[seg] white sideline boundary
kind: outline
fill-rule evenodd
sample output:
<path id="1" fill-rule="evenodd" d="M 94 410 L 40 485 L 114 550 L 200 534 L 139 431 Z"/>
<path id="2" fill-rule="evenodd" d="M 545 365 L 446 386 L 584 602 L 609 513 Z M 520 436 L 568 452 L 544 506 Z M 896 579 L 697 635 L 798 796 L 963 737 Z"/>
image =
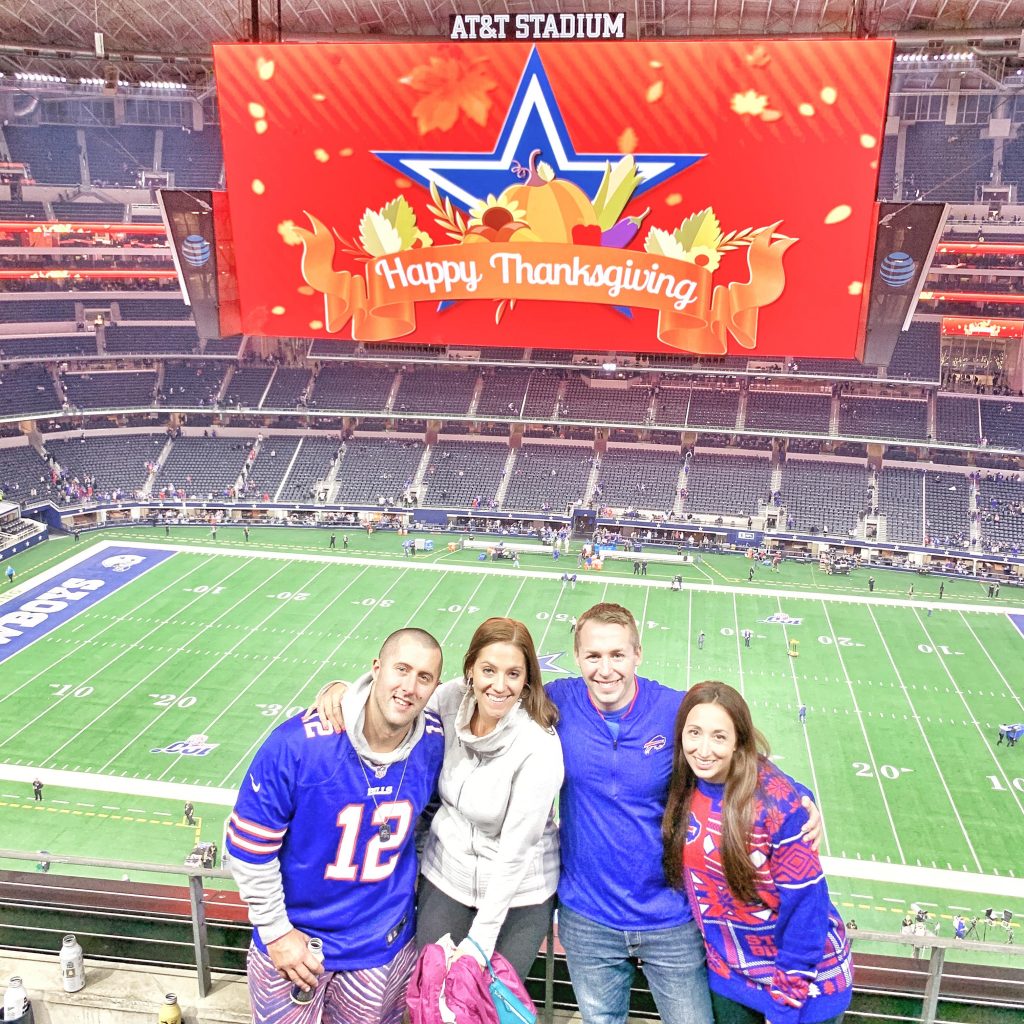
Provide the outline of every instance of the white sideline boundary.
<path id="1" fill-rule="evenodd" d="M 318 563 L 323 562 L 364 567 L 384 567 L 403 570 L 476 574 L 481 572 L 482 565 L 459 566 L 449 563 L 367 557 L 349 554 L 321 554 L 313 552 L 273 552 L 226 546 L 203 547 L 184 544 L 168 544 L 132 540 L 123 542 L 104 541 L 87 549 L 89 555 L 108 547 L 129 547 L 209 556 L 215 554 L 248 558 Z M 780 600 L 840 603 L 878 607 L 927 608 L 999 615 L 1024 615 L 1024 607 L 992 606 L 942 600 L 927 600 L 925 595 L 915 599 L 845 594 L 826 594 L 809 591 L 780 590 L 750 586 L 683 582 L 683 590 L 757 596 Z M 576 573 L 580 584 L 594 584 L 671 590 L 671 582 L 629 577 L 606 576 L 601 572 L 578 569 L 571 558 L 566 556 L 550 571 L 498 567 L 486 562 L 486 573 L 520 579 L 527 578 L 559 581 L 563 573 Z M 24 589 L 64 572 L 86 556 L 84 552 L 29 580 Z M 537 546 L 538 551 L 543 552 L 549 549 Z"/>

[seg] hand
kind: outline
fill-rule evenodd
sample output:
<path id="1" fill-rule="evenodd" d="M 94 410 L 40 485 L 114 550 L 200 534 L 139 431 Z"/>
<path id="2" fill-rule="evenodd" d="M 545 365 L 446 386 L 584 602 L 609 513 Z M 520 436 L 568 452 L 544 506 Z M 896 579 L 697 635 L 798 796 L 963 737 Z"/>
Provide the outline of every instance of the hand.
<path id="1" fill-rule="evenodd" d="M 806 794 L 802 799 L 802 805 L 808 814 L 808 820 L 801 830 L 801 837 L 812 849 L 815 853 L 819 852 L 820 843 L 822 832 L 822 816 L 816 805 Z"/>
<path id="2" fill-rule="evenodd" d="M 298 985 L 305 991 L 316 987 L 318 977 L 324 970 L 322 963 L 310 954 L 307 946 L 309 937 L 297 929 L 293 929 L 267 946 L 267 951 L 273 964 L 283 977 Z"/>
<path id="3" fill-rule="evenodd" d="M 462 957 L 467 956 L 473 958 L 482 969 L 486 969 L 486 963 L 481 952 L 473 942 L 467 937 L 458 945 L 453 954 L 449 966 Z"/>
<path id="4" fill-rule="evenodd" d="M 322 692 L 318 697 L 316 704 L 310 709 L 310 714 L 315 710 L 323 727 L 330 727 L 335 733 L 341 733 L 345 731 L 345 725 L 343 717 L 341 704 L 350 684 L 344 681 L 332 681 Z"/>

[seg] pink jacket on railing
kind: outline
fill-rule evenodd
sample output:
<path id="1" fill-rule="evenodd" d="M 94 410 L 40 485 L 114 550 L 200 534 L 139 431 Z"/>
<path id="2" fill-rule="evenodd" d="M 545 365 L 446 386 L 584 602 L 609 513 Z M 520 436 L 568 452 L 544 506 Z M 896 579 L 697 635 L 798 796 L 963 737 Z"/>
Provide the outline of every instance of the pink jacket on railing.
<path id="1" fill-rule="evenodd" d="M 498 1019 L 489 994 L 490 973 L 471 956 L 464 956 L 455 961 L 446 973 L 446 950 L 438 944 L 429 944 L 421 950 L 407 993 L 407 1003 L 412 1024 L 497 1024 Z M 491 960 L 497 976 L 535 1013 L 535 1008 L 514 968 L 501 954 L 495 953 Z M 442 1016 L 441 1005 L 442 993 L 450 1014 Z"/>

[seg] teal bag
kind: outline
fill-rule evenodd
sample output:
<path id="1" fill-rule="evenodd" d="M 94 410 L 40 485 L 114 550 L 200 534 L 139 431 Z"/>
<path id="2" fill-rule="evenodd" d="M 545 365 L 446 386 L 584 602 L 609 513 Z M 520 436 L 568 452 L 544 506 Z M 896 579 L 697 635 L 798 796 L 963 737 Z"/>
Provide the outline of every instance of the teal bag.
<path id="1" fill-rule="evenodd" d="M 489 959 L 476 941 L 471 938 L 469 939 L 486 960 L 491 979 L 488 988 L 491 999 L 496 1011 L 499 1024 L 536 1024 L 537 1016 L 525 1006 L 521 1000 L 497 975 Z"/>

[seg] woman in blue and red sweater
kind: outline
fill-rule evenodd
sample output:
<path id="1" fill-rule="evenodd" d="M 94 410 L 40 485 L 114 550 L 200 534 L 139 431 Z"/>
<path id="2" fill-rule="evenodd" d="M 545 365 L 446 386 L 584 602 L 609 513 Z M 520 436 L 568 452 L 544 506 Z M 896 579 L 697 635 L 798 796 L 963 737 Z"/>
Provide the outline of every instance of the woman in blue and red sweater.
<path id="1" fill-rule="evenodd" d="M 817 853 L 801 839 L 800 830 L 807 816 L 801 805 L 802 789 L 767 759 L 767 741 L 753 726 L 748 705 L 736 690 L 722 682 L 703 682 L 690 689 L 676 718 L 673 770 L 663 828 L 665 874 L 672 885 L 684 888 L 705 940 L 710 990 L 717 1024 L 821 1024 L 840 1021 L 853 993 L 851 954 L 842 919 L 831 902 Z"/>

